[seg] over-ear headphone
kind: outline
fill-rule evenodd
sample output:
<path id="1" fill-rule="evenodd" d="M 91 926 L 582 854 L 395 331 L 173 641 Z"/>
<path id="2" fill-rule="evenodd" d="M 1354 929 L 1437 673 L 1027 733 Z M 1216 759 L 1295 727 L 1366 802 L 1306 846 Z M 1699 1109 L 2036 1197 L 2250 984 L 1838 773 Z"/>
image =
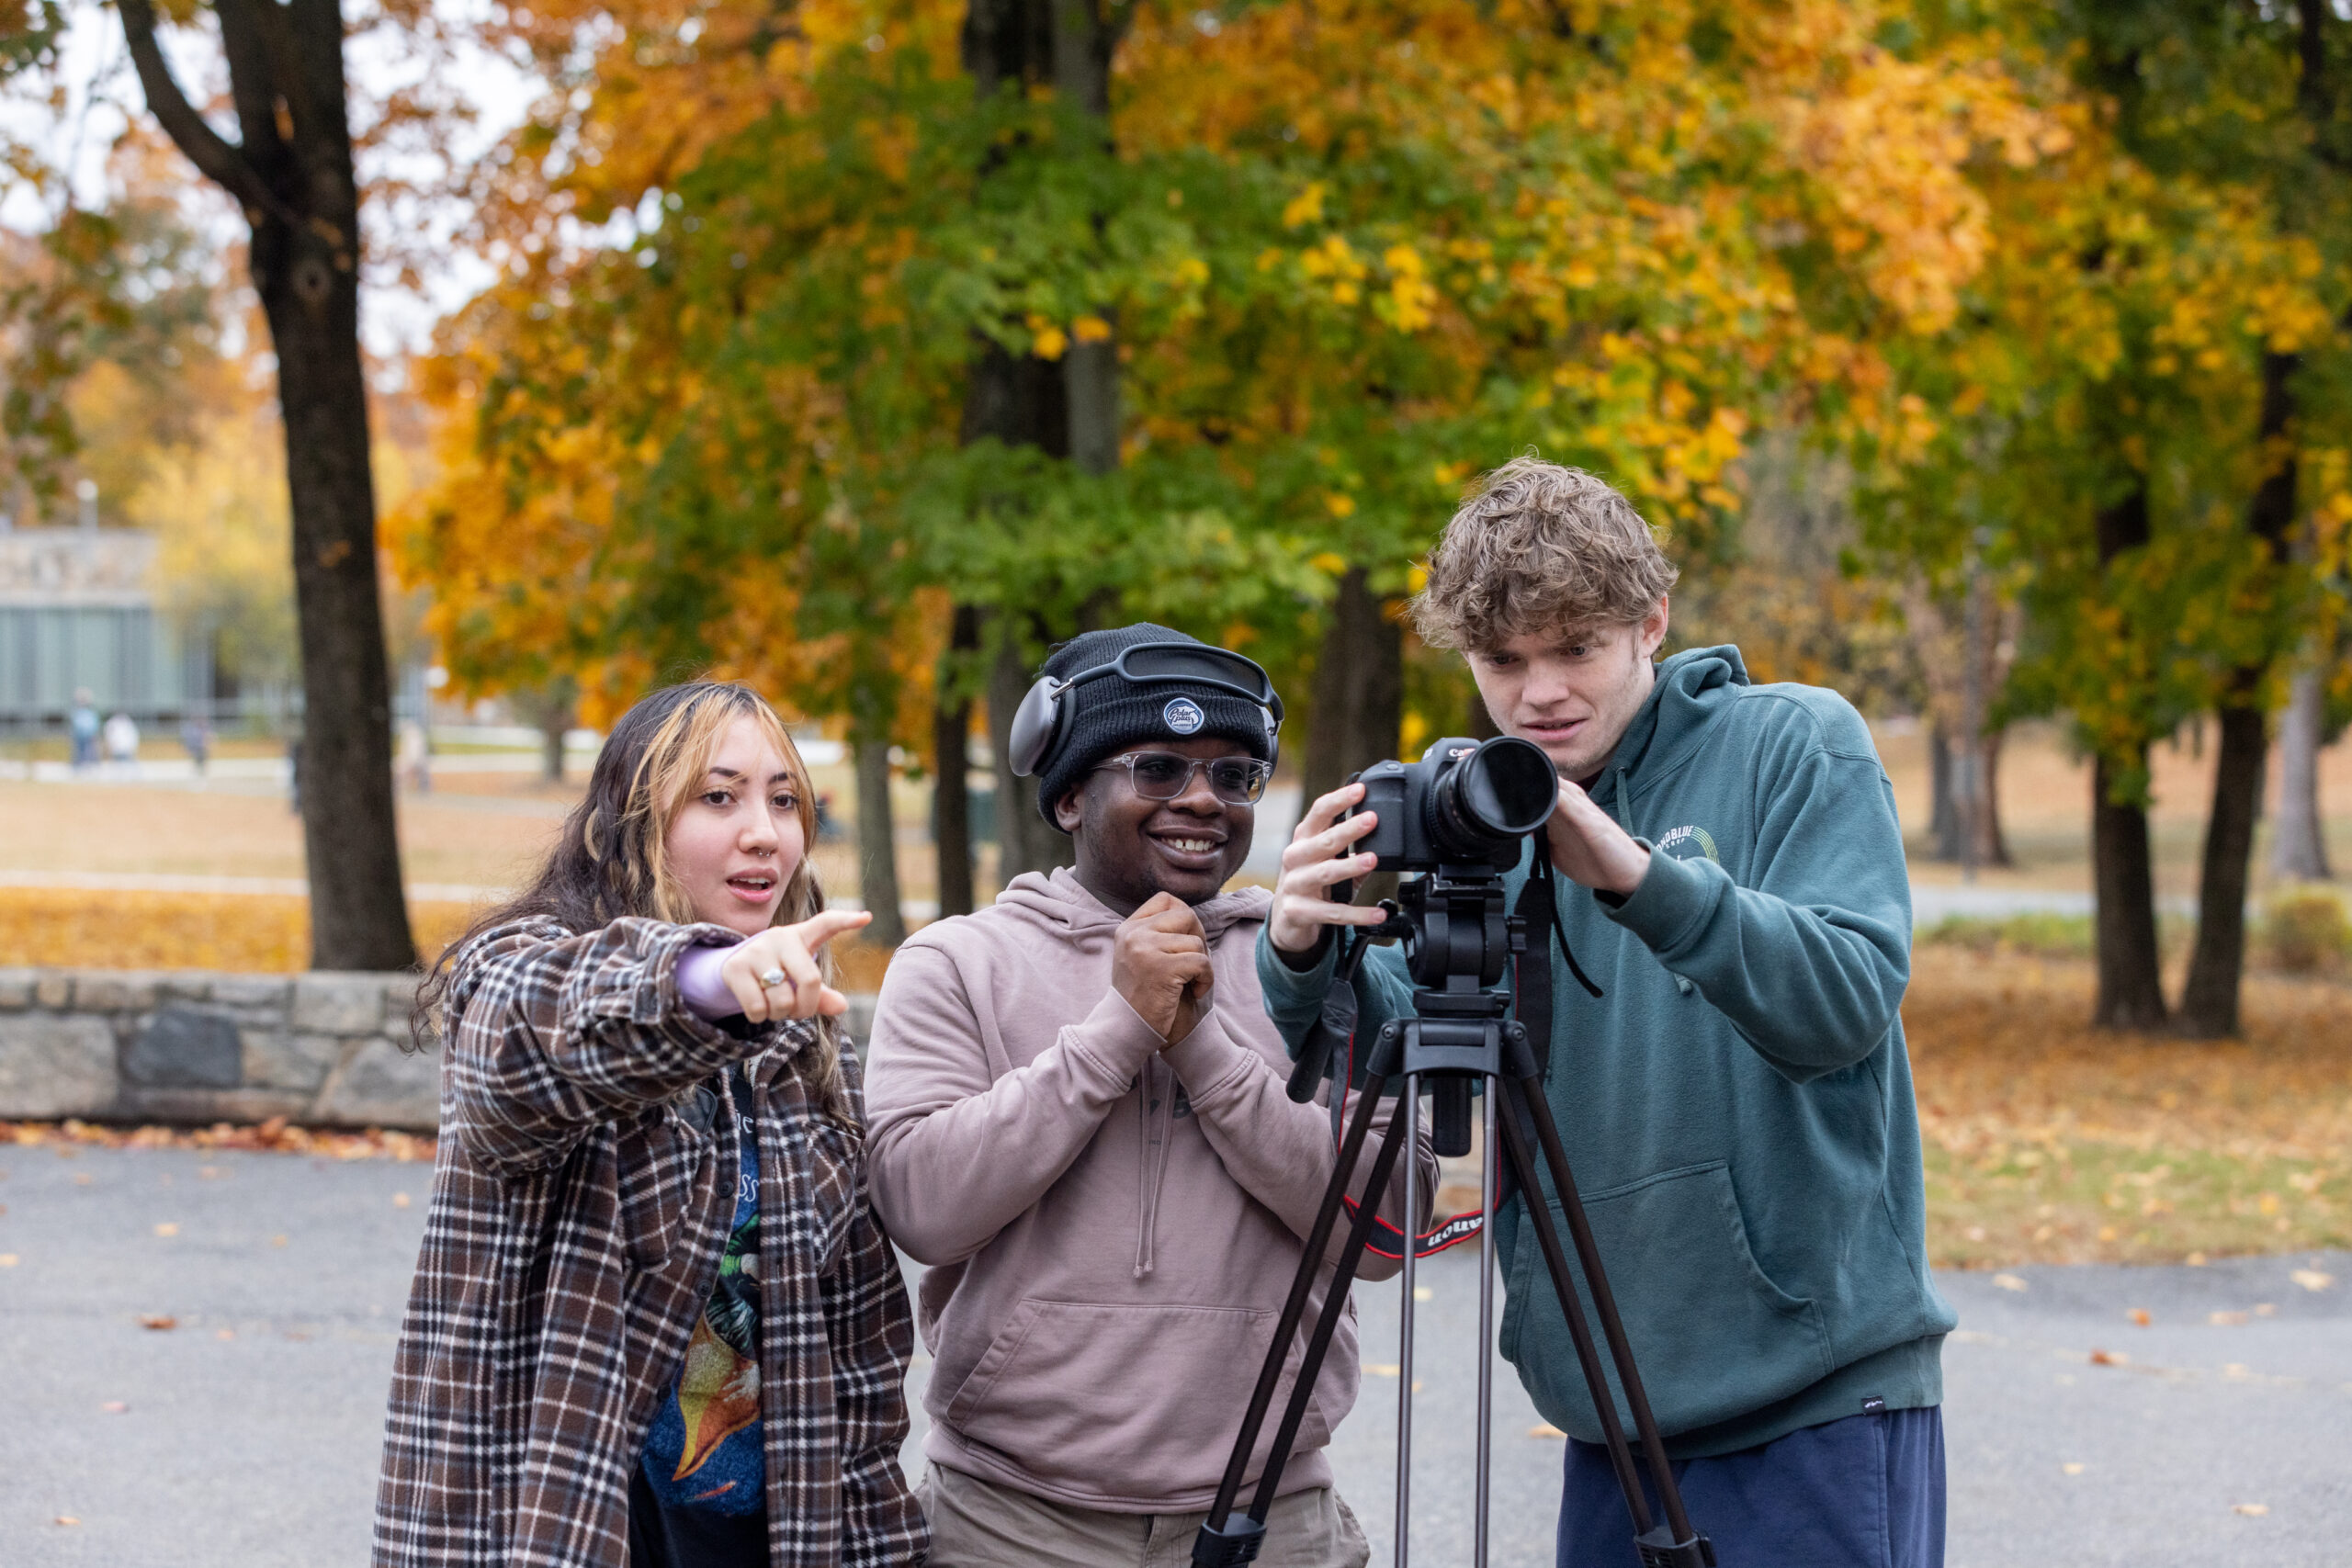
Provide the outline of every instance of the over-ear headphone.
<path id="1" fill-rule="evenodd" d="M 1075 705 L 1069 694 L 1078 686 L 1115 673 L 1135 684 L 1205 687 L 1240 696 L 1259 706 L 1271 754 L 1278 751 L 1283 705 L 1263 669 L 1247 657 L 1203 643 L 1161 641 L 1129 646 L 1110 661 L 1086 669 L 1068 678 L 1043 676 L 1032 685 L 1016 711 L 1010 728 L 1008 761 L 1015 777 L 1032 777 L 1046 770 L 1069 733 Z"/>

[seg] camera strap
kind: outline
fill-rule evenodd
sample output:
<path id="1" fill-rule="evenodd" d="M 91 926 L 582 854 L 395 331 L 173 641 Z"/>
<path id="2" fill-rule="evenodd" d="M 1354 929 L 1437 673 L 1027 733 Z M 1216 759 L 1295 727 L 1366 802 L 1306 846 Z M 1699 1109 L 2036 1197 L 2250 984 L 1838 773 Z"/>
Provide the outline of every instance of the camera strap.
<path id="1" fill-rule="evenodd" d="M 1567 942 L 1558 918 L 1556 873 L 1551 857 L 1548 827 L 1538 834 L 1529 874 L 1513 911 L 1524 923 L 1525 951 L 1512 961 L 1514 1018 L 1525 1028 L 1537 1064 L 1539 1078 L 1548 1087 L 1554 1016 L 1554 987 L 1548 951 L 1555 946 L 1572 976 L 1596 999 L 1604 994 L 1582 969 Z M 1511 1171 L 1507 1162 L 1498 1165 L 1494 1188 L 1494 1206 L 1498 1213 L 1515 1192 Z"/>

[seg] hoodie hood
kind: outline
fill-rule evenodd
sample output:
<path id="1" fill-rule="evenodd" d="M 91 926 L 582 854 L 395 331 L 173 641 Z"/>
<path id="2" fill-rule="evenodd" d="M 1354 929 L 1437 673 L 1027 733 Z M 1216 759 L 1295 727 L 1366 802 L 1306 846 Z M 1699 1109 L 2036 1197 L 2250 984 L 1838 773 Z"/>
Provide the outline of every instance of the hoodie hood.
<path id="1" fill-rule="evenodd" d="M 1651 691 L 1591 791 L 1597 802 L 1611 811 L 1633 831 L 1626 817 L 1624 795 L 1631 787 L 1631 774 L 1656 773 L 1682 756 L 1721 705 L 1736 699 L 1738 689 L 1753 683 L 1737 649 L 1730 644 L 1685 650 L 1664 660 L 1657 668 Z"/>
<path id="2" fill-rule="evenodd" d="M 1079 937 L 1113 931 L 1126 919 L 1105 906 L 1066 867 L 1057 867 L 1049 874 L 1023 873 L 998 894 L 997 904 L 1025 911 L 1067 936 Z M 1260 887 L 1243 887 L 1227 891 L 1193 908 L 1209 942 L 1213 945 L 1239 920 L 1263 920 L 1271 905 L 1271 893 Z"/>

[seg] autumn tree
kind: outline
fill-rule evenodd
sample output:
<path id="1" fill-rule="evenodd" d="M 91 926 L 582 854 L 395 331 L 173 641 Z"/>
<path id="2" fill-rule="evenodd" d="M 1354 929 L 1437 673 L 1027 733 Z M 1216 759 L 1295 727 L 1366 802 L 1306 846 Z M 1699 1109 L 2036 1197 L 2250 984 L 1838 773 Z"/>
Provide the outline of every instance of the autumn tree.
<path id="1" fill-rule="evenodd" d="M 249 227 L 248 266 L 275 350 L 283 419 L 303 675 L 302 803 L 315 967 L 394 970 L 414 964 L 393 818 L 390 687 L 379 599 L 367 394 L 356 330 L 360 229 L 343 56 L 344 21 L 337 0 L 218 0 L 209 12 L 218 25 L 239 132 L 236 141 L 217 131 L 182 91 L 164 55 L 151 0 L 118 0 L 124 34 L 151 115 L 191 163 L 236 201 Z"/>
<path id="2" fill-rule="evenodd" d="M 2002 240 L 1963 311 L 1939 332 L 1891 342 L 1897 400 L 1916 410 L 1917 440 L 1879 448 L 1878 542 L 1898 558 L 1953 559 L 1962 528 L 2023 583 L 2029 629 L 2003 709 L 2067 713 L 2094 760 L 2093 862 L 2098 896 L 2099 1021 L 2140 1029 L 2164 1022 L 2147 827 L 2148 749 L 2203 707 L 2222 709 L 2223 741 L 2204 862 L 2203 916 L 2181 1021 L 2193 1033 L 2233 1030 L 2245 880 L 2273 672 L 2301 637 L 2312 582 L 2284 549 L 2298 516 L 2326 517 L 2300 510 L 2292 397 L 2306 356 L 2340 355 L 2328 270 L 2333 189 L 2311 160 L 2294 28 L 2219 6 L 1977 8 L 1963 17 L 1973 36 L 1998 39 L 2061 132 L 2032 158 L 1985 164 L 1973 181 Z M 2315 205 L 2297 221 L 2282 221 L 2280 196 L 2291 186 Z"/>
<path id="3" fill-rule="evenodd" d="M 534 12 L 538 48 L 574 63 L 494 170 L 503 197 L 506 278 L 455 324 L 441 371 L 461 453 L 409 553 L 458 642 L 561 646 L 625 673 L 675 654 L 764 660 L 813 711 L 896 713 L 894 735 L 951 759 L 985 667 L 992 727 L 1003 726 L 1045 642 L 1110 616 L 1153 617 L 1250 650 L 1285 676 L 1319 665 L 1307 727 L 1315 768 L 1351 767 L 1399 744 L 1397 598 L 1464 481 L 1528 444 L 1608 473 L 1695 559 L 1712 553 L 1740 506 L 1732 473 L 1747 432 L 1781 400 L 1838 406 L 1860 427 L 1909 417 L 1881 407 L 1886 367 L 1869 341 L 1800 301 L 1808 284 L 1857 291 L 1906 319 L 1943 311 L 1984 248 L 1963 164 L 2018 115 L 1998 72 L 1963 56 L 1897 61 L 1871 43 L 1875 12 L 1824 3 L 1737 24 L 1654 8 L 1476 10 L 1383 1 L 1334 12 L 1276 5 L 1227 16 L 1154 6 L 1091 12 L 803 9 L 782 33 L 746 14 L 640 12 L 593 35 L 587 13 Z M 567 241 L 547 212 L 628 233 L 616 243 Z M 1068 80 L 1061 26 L 1108 74 Z M 1002 831 L 1035 814 L 1000 780 Z M 909 693 L 947 716 L 909 725 Z"/>

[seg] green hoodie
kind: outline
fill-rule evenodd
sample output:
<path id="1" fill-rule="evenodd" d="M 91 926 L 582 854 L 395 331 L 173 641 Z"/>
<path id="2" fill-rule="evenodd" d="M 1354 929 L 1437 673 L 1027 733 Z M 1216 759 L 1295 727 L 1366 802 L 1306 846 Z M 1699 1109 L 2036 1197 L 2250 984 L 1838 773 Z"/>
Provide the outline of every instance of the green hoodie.
<path id="1" fill-rule="evenodd" d="M 1591 796 L 1654 852 L 1643 883 L 1615 905 L 1562 879 L 1556 899 L 1563 934 L 1604 996 L 1592 999 L 1552 954 L 1555 1021 L 1547 1081 L 1550 1100 L 1657 1420 L 1677 1459 L 1730 1452 L 1867 1409 L 1935 1406 L 1941 1401 L 1940 1341 L 1958 1321 L 1927 1270 L 1920 1138 L 1898 1007 L 1907 981 L 1911 924 L 1905 860 L 1890 786 L 1861 717 L 1834 691 L 1794 684 L 1752 685 L 1735 647 L 1687 650 L 1668 660 Z M 1544 1416 L 1574 1437 L 1598 1443 L 1603 1436 L 1519 1197 L 1497 1224 L 1507 1292 L 1499 1345 Z M 1270 1013 L 1295 1053 L 1333 973 L 1329 949 L 1313 970 L 1293 971 L 1261 936 L 1257 964 Z M 1376 949 L 1358 980 L 1361 1040 L 1411 1006 L 1399 950 Z M 1506 883 L 1515 905 L 1528 861 Z"/>

